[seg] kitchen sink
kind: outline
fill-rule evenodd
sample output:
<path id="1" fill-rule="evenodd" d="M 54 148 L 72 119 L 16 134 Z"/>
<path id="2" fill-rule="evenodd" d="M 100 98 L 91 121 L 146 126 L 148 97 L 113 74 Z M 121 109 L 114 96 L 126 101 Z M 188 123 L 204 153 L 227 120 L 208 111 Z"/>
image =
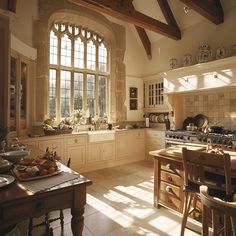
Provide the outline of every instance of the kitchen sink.
<path id="1" fill-rule="evenodd" d="M 96 131 L 89 131 L 88 134 L 88 138 L 89 142 L 93 142 L 106 141 L 114 140 L 115 138 L 115 131 L 113 130 L 98 130 Z"/>

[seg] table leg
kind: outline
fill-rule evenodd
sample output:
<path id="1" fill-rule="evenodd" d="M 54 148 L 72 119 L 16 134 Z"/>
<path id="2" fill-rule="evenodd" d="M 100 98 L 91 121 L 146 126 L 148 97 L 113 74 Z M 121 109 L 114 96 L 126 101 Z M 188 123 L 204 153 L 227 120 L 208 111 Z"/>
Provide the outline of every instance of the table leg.
<path id="1" fill-rule="evenodd" d="M 84 223 L 84 218 L 83 213 L 84 215 L 84 209 L 78 210 L 80 209 L 72 209 L 71 212 L 72 216 L 71 223 L 71 227 L 73 235 L 74 236 L 82 236 L 83 229 Z"/>
<path id="2" fill-rule="evenodd" d="M 74 197 L 73 206 L 71 209 L 72 218 L 71 221 L 71 227 L 73 235 L 74 236 L 82 236 L 82 234 L 84 223 L 84 218 L 83 213 L 84 215 L 84 210 L 86 203 L 86 185 L 82 185 L 80 186 L 74 190 Z"/>

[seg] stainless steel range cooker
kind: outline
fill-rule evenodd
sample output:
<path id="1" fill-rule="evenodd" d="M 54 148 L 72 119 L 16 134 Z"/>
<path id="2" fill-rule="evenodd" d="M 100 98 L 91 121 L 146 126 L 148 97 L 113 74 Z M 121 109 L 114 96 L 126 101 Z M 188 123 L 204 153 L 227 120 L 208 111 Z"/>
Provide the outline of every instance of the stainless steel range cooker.
<path id="1" fill-rule="evenodd" d="M 191 144 L 202 145 L 206 145 L 210 143 L 216 147 L 227 148 L 232 149 L 236 149 L 236 136 L 235 132 L 226 131 L 228 132 L 222 134 L 212 133 L 207 133 L 194 131 L 176 130 L 168 130 L 170 131 L 166 131 L 165 137 L 166 147 L 173 145 L 180 144 Z"/>

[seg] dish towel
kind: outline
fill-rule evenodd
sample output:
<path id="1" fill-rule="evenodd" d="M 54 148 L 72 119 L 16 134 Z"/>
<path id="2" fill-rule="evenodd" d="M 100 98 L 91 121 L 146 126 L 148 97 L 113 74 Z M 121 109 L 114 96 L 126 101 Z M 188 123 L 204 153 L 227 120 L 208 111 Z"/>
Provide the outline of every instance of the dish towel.
<path id="1" fill-rule="evenodd" d="M 80 180 L 80 175 L 78 175 L 71 173 L 65 172 L 63 172 L 57 175 L 42 179 L 34 180 L 25 182 L 21 181 L 18 181 L 18 186 L 27 190 L 33 193 L 42 192 L 52 188 L 58 185 L 69 181 L 76 180 Z M 82 178 L 81 179 L 82 181 Z"/>

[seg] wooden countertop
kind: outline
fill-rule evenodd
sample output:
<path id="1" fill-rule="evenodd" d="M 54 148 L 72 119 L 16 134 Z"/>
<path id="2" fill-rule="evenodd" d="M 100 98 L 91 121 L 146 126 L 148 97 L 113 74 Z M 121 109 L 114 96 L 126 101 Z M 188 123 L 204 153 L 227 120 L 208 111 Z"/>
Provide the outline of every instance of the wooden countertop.
<path id="1" fill-rule="evenodd" d="M 164 149 L 157 150 L 153 151 L 150 151 L 149 154 L 155 157 L 156 156 L 161 157 L 165 157 L 169 159 L 173 159 L 177 161 L 182 162 L 182 148 L 185 147 L 188 149 L 197 151 L 201 151 L 206 150 L 206 146 L 198 146 L 180 145 L 175 145 L 177 146 L 172 146 L 168 148 Z M 236 152 L 234 151 L 232 151 L 224 150 L 224 152 L 229 154 L 231 158 L 231 168 L 236 170 Z"/>

